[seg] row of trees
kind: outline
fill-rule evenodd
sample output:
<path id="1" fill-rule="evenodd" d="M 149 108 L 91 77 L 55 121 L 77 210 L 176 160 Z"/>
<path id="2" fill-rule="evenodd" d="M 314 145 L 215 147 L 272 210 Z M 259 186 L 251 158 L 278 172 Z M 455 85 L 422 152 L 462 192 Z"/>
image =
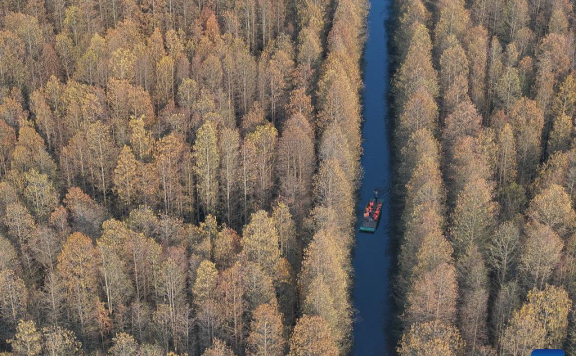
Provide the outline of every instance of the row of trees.
<path id="1" fill-rule="evenodd" d="M 397 179 L 404 205 L 400 222 L 402 234 L 396 291 L 402 311 L 403 334 L 397 351 L 402 355 L 528 355 L 534 348 L 574 348 L 573 304 L 574 296 L 573 244 L 576 220 L 572 185 L 573 127 L 575 89 L 572 53 L 574 48 L 573 5 L 568 1 L 440 1 L 433 4 L 417 0 L 398 2 L 398 26 L 395 36 L 399 64 L 394 81 L 394 94 L 397 114 L 395 142 L 398 160 Z"/>
<path id="2" fill-rule="evenodd" d="M 113 355 L 343 355 L 349 351 L 352 311 L 349 298 L 355 191 L 360 173 L 360 66 L 367 6 L 365 0 L 317 1 L 173 1 L 11 0 L 0 3 L 0 266 L 0 350 L 5 355 L 68 355 L 109 353 Z"/>

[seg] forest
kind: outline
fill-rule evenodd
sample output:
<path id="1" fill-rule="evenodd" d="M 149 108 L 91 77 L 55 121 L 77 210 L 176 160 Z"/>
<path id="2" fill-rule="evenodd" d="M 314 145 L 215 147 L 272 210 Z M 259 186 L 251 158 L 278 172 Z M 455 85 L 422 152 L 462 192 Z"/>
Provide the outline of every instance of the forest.
<path id="1" fill-rule="evenodd" d="M 0 5 L 0 356 L 73 355 L 156 356 L 168 355 L 241 356 L 245 355 L 338 356 L 350 352 L 353 315 L 350 298 L 355 194 L 361 172 L 361 61 L 368 4 L 365 0 L 1 0 Z M 542 226 L 536 236 L 554 236 L 565 259 L 562 240 L 571 233 L 567 223 Z M 556 167 L 569 157 L 565 133 L 558 131 Z M 553 191 L 571 201 L 559 180 Z M 549 280 L 550 268 L 536 278 L 539 285 Z M 507 170 L 506 183 L 517 177 Z M 561 238 L 554 232 L 562 225 Z"/>
<path id="2" fill-rule="evenodd" d="M 397 161 L 397 188 L 402 201 L 399 216 L 400 245 L 396 290 L 402 334 L 397 350 L 401 356 L 416 355 L 528 355 L 537 348 L 563 348 L 568 356 L 576 353 L 576 212 L 576 154 L 574 120 L 576 110 L 575 23 L 574 2 L 567 0 L 406 0 L 396 2 L 397 14 L 394 44 L 398 62 L 393 82 L 395 113 L 394 147 Z"/>

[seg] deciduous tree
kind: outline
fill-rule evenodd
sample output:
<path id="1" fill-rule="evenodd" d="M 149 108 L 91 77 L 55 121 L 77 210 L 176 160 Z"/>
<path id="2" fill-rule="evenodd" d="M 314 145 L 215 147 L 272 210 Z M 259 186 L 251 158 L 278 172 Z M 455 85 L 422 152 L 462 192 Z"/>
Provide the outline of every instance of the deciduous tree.
<path id="1" fill-rule="evenodd" d="M 464 348 L 464 343 L 461 338 L 458 331 L 455 327 L 437 321 L 433 322 L 422 323 L 413 325 L 403 336 L 398 349 L 398 353 L 403 356 L 414 355 L 430 356 L 434 355 L 443 356 L 455 356 L 461 354 Z"/>
<path id="2" fill-rule="evenodd" d="M 568 314 L 572 304 L 565 290 L 561 287 L 548 286 L 543 290 L 533 289 L 528 295 L 528 301 L 523 305 L 521 309 L 515 312 L 501 342 L 505 355 L 511 355 L 526 353 L 538 348 L 553 348 L 560 347 L 566 338 L 568 323 Z"/>
<path id="3" fill-rule="evenodd" d="M 66 300 L 70 304 L 72 317 L 74 321 L 78 326 L 78 330 L 83 337 L 93 337 L 98 330 L 98 307 L 99 301 L 97 292 L 98 290 L 98 260 L 96 251 L 90 238 L 79 232 L 70 235 L 67 239 L 58 258 L 58 262 L 57 269 L 60 276 L 65 290 Z"/>
<path id="4" fill-rule="evenodd" d="M 270 304 L 264 304 L 258 307 L 253 313 L 251 325 L 251 330 L 247 340 L 247 345 L 248 355 L 254 356 L 257 355 L 264 355 L 277 356 L 284 355 L 285 343 L 283 335 L 283 329 L 282 316 L 278 310 L 278 306 L 274 303 Z"/>
<path id="5" fill-rule="evenodd" d="M 211 214 L 215 212 L 218 200 L 218 172 L 220 164 L 220 155 L 218 143 L 218 131 L 214 123 L 207 120 L 199 129 L 196 135 L 196 140 L 193 149 L 193 153 L 195 161 L 195 171 L 197 178 L 197 184 L 200 201 L 206 214 Z"/>
<path id="6" fill-rule="evenodd" d="M 331 336 L 328 326 L 322 318 L 317 316 L 303 316 L 298 321 L 295 327 L 290 340 L 290 356 L 321 356 L 335 356 L 339 354 L 339 351 Z"/>

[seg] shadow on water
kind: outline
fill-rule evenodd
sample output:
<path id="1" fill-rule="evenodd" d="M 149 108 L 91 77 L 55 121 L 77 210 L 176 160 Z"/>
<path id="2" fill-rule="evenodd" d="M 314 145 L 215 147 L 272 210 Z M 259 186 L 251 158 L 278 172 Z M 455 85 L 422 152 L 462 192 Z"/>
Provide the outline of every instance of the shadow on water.
<path id="1" fill-rule="evenodd" d="M 364 174 L 362 179 L 357 208 L 358 223 L 362 220 L 364 207 L 372 196 L 375 188 L 388 192 L 381 197 L 385 200 L 379 229 L 373 234 L 357 234 L 353 263 L 354 271 L 353 304 L 356 311 L 353 334 L 354 340 L 352 354 L 356 356 L 379 355 L 395 355 L 393 331 L 394 307 L 390 275 L 394 259 L 391 253 L 393 230 L 391 222 L 390 186 L 391 182 L 391 159 L 389 138 L 388 95 L 390 85 L 388 35 L 386 25 L 390 14 L 392 0 L 372 0 L 368 20 L 368 37 L 364 53 L 363 128 L 363 150 L 362 163 Z"/>

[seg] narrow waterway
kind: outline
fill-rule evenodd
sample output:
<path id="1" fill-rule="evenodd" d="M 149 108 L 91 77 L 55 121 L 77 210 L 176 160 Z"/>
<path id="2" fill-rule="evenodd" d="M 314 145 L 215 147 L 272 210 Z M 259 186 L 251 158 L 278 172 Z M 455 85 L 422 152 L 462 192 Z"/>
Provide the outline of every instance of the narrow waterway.
<path id="1" fill-rule="evenodd" d="M 379 189 L 381 197 L 385 199 L 381 221 L 378 229 L 375 234 L 357 234 L 353 265 L 354 266 L 355 280 L 353 292 L 353 303 L 357 313 L 354 325 L 354 336 L 353 355 L 357 356 L 376 355 L 380 356 L 393 354 L 393 347 L 387 338 L 386 332 L 390 329 L 390 323 L 393 317 L 390 277 L 391 259 L 389 253 L 391 233 L 390 228 L 390 207 L 388 190 L 390 183 L 390 149 L 388 139 L 388 107 L 387 100 L 390 83 L 389 70 L 388 36 L 385 24 L 390 12 L 391 0 L 371 0 L 371 6 L 368 18 L 368 36 L 364 56 L 364 70 L 363 115 L 364 119 L 363 132 L 363 151 L 362 164 L 364 172 L 357 210 L 358 221 L 361 221 L 364 207 L 372 196 L 375 188 Z"/>

